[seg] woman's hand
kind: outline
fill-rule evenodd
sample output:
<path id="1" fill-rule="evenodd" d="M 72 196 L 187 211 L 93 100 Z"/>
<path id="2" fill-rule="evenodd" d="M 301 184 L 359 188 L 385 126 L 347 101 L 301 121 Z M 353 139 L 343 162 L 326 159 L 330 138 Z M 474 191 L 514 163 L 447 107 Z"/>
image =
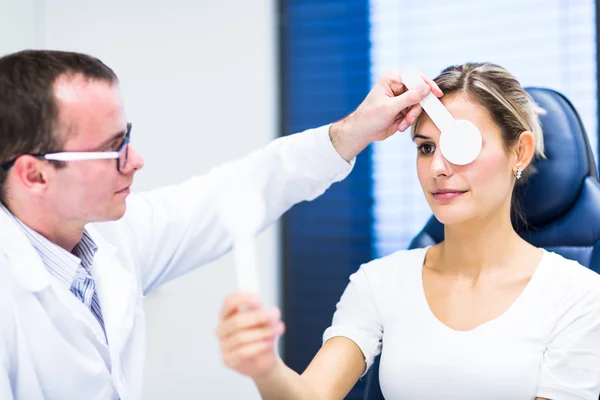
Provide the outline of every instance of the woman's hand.
<path id="1" fill-rule="evenodd" d="M 274 307 L 265 308 L 261 303 L 257 295 L 250 293 L 236 293 L 227 297 L 221 312 L 221 319 L 216 332 L 220 342 L 223 359 L 226 365 L 244 375 L 254 378 L 258 378 L 271 372 L 277 365 L 279 358 L 275 348 L 275 344 L 278 337 L 283 334 L 285 328 L 283 323 L 280 319 L 281 314 L 278 308 Z"/>

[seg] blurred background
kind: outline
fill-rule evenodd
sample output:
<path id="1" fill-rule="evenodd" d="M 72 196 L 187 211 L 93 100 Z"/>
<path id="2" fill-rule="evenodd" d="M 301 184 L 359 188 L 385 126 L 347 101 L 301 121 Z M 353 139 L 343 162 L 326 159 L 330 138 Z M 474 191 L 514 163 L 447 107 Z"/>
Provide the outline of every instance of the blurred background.
<path id="1" fill-rule="evenodd" d="M 114 69 L 121 79 L 129 120 L 133 122 L 133 143 L 147 161 L 134 186 L 137 191 L 174 183 L 266 145 L 270 140 L 341 119 L 358 105 L 382 71 L 414 66 L 433 78 L 446 66 L 472 61 L 490 61 L 504 66 L 526 86 L 550 87 L 563 93 L 573 102 L 581 116 L 598 159 L 598 135 L 597 2 L 588 0 L 504 0 L 500 2 L 421 0 L 173 0 L 0 0 L 0 55 L 31 47 L 81 51 L 97 56 Z M 314 202 L 297 205 L 278 224 L 259 236 L 261 293 L 266 303 L 282 306 L 288 330 L 281 342 L 282 355 L 289 365 L 301 373 L 320 346 L 321 338 L 350 275 L 363 263 L 407 246 L 431 215 L 415 175 L 415 149 L 407 134 L 399 134 L 362 152 L 351 175 Z M 214 331 L 223 299 L 236 288 L 232 259 L 228 256 L 154 291 L 146 300 L 148 327 L 145 399 L 259 399 L 252 382 L 222 366 Z M 361 399 L 363 382 L 359 382 L 347 399 Z"/>

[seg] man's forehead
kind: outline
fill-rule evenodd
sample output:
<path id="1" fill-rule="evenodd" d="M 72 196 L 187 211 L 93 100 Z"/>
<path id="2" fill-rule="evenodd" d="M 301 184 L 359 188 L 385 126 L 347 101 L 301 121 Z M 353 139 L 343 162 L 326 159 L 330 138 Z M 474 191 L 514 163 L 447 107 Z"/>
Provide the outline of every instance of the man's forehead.
<path id="1" fill-rule="evenodd" d="M 77 101 L 79 88 L 72 80 L 65 77 L 61 77 L 54 83 L 54 91 L 56 98 L 59 102 L 73 102 Z"/>
<path id="2" fill-rule="evenodd" d="M 61 117 L 70 119 L 71 116 L 81 116 L 87 114 L 97 115 L 104 117 L 124 113 L 124 106 L 123 101 L 118 84 L 114 84 L 98 80 L 92 80 L 77 76 L 60 77 L 54 84 L 54 91 Z"/>
<path id="3" fill-rule="evenodd" d="M 122 102 L 120 98 L 120 89 L 118 83 L 112 83 L 96 79 L 90 79 L 80 75 L 62 75 L 54 83 L 54 92 L 57 100 L 61 103 L 78 103 L 86 101 L 95 101 L 102 100 Z"/>
<path id="4" fill-rule="evenodd" d="M 102 81 L 86 79 L 82 77 L 65 76 L 60 78 L 55 82 L 54 89 L 59 109 L 59 117 L 63 127 L 68 127 L 68 135 L 71 139 L 84 133 L 84 136 L 89 136 L 89 140 L 96 141 L 101 140 L 123 130 L 126 125 L 126 120 L 123 102 L 118 85 Z"/>

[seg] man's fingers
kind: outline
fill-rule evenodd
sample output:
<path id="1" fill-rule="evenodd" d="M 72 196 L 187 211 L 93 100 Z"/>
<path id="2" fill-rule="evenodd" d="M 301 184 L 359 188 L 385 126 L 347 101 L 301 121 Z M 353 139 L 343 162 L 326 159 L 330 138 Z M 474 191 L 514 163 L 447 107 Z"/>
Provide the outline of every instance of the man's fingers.
<path id="1" fill-rule="evenodd" d="M 411 108 L 410 109 L 404 118 L 404 120 L 409 126 L 413 124 L 416 120 L 423 110 L 419 103 Z"/>
<path id="2" fill-rule="evenodd" d="M 406 85 L 405 87 L 398 72 L 388 71 L 383 73 L 380 80 L 380 84 L 384 87 L 389 88 L 394 96 L 398 96 L 407 91 Z"/>
<path id="3" fill-rule="evenodd" d="M 391 106 L 393 107 L 395 116 L 399 114 L 404 110 L 419 103 L 422 100 L 429 94 L 431 90 L 429 86 L 423 84 L 414 89 L 409 90 L 402 94 L 393 98 L 391 102 Z"/>
<path id="4" fill-rule="evenodd" d="M 433 80 L 422 74 L 421 75 L 421 76 L 424 80 L 430 87 L 432 92 L 439 98 L 440 97 L 444 94 L 443 93 L 437 84 Z"/>
<path id="5" fill-rule="evenodd" d="M 398 131 L 403 132 L 407 129 L 414 124 L 417 118 L 421 113 L 423 111 L 421 106 L 418 104 L 414 106 L 407 110 L 406 115 L 402 114 L 398 120 Z"/>
<path id="6" fill-rule="evenodd" d="M 398 96 L 402 94 L 407 91 L 407 89 L 405 85 L 398 79 L 394 80 L 389 80 L 388 83 L 391 90 L 394 96 Z"/>
<path id="7" fill-rule="evenodd" d="M 408 90 L 401 79 L 401 74 L 397 72 L 387 71 L 382 76 L 382 83 L 388 86 L 393 93 L 394 96 L 398 96 L 402 94 Z M 434 80 L 430 78 L 423 74 L 420 74 L 425 83 L 429 86 L 431 92 L 433 92 L 436 97 L 440 97 L 444 94 Z"/>

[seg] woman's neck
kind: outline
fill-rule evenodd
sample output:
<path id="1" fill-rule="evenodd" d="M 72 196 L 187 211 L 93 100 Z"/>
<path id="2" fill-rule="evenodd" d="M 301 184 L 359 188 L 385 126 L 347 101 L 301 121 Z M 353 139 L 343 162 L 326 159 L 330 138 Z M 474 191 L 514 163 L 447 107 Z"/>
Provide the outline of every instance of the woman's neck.
<path id="1" fill-rule="evenodd" d="M 508 216 L 504 212 L 484 219 L 473 220 L 459 225 L 445 226 L 445 240 L 440 246 L 440 250 L 437 262 L 440 272 L 455 275 L 459 275 L 476 280 L 483 273 L 504 270 L 507 265 L 512 265 L 513 256 L 527 244 L 515 231 Z"/>

